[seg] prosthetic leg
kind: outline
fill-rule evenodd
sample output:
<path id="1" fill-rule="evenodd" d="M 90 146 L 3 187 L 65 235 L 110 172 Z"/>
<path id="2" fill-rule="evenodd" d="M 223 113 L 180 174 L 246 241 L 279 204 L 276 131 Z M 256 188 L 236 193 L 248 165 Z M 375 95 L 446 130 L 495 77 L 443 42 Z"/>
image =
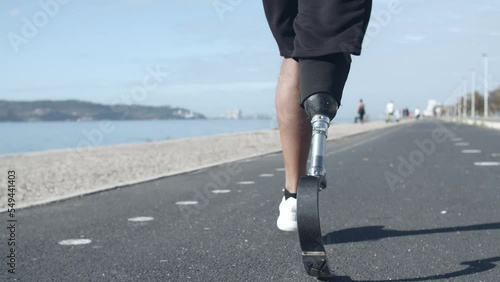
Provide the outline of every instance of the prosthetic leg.
<path id="1" fill-rule="evenodd" d="M 324 160 L 329 124 L 336 114 L 350 67 L 350 58 L 343 54 L 335 54 L 328 56 L 310 59 L 299 59 L 301 92 L 301 104 L 311 121 L 312 125 L 312 138 L 310 164 L 308 175 L 300 178 L 297 194 L 297 218 L 299 238 L 302 251 L 303 262 L 307 273 L 321 280 L 333 278 L 333 274 L 329 268 L 322 238 L 319 215 L 319 191 L 326 188 L 326 171 L 324 167 Z"/>

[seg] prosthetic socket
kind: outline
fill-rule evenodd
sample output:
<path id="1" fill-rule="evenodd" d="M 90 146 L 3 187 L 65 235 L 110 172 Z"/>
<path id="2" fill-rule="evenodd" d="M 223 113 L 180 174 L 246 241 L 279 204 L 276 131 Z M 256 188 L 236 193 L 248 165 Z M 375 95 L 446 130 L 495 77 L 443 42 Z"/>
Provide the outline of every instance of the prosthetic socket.
<path id="1" fill-rule="evenodd" d="M 343 90 L 350 68 L 351 59 L 349 54 L 337 53 L 335 54 L 312 58 L 299 58 L 300 78 L 301 105 L 304 109 L 311 120 L 313 130 L 310 168 L 308 174 L 320 177 L 321 181 L 321 189 L 326 188 L 326 171 L 324 167 L 324 160 L 328 130 L 330 122 L 335 116 L 341 100 Z"/>
<path id="2" fill-rule="evenodd" d="M 350 54 L 344 53 L 337 53 L 324 56 L 311 58 L 299 58 L 300 80 L 301 106 L 305 109 L 309 119 L 318 114 L 327 116 L 330 120 L 335 117 L 337 109 L 340 104 L 344 87 L 349 73 L 351 61 Z"/>

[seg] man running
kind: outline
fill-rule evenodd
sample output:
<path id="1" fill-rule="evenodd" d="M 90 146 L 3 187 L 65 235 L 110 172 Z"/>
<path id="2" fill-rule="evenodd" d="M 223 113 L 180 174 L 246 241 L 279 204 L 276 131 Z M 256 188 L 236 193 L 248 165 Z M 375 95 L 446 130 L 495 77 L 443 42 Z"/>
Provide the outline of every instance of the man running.
<path id="1" fill-rule="evenodd" d="M 277 43 L 280 53 L 284 58 L 276 91 L 276 108 L 285 168 L 285 183 L 284 196 L 279 207 L 280 214 L 277 221 L 278 228 L 284 231 L 297 231 L 296 210 L 296 196 L 298 184 L 300 177 L 306 175 L 306 167 L 311 141 L 311 125 L 307 114 L 304 110 L 304 103 L 311 96 L 318 93 L 326 93 L 334 98 L 334 112 L 340 105 L 344 86 L 350 70 L 351 55 L 360 55 L 363 40 L 369 20 L 372 4 L 372 0 L 263 0 L 266 17 L 272 33 Z"/>

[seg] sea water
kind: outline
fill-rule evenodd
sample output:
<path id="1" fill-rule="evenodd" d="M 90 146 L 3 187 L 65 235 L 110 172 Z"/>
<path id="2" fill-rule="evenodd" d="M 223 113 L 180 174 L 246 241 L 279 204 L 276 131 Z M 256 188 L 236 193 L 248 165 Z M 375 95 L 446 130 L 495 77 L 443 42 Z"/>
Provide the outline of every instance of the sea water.
<path id="1" fill-rule="evenodd" d="M 267 120 L 249 119 L 237 120 L 208 119 L 204 120 L 158 120 L 136 121 L 107 121 L 67 122 L 0 122 L 0 155 L 43 151 L 88 146 L 106 146 L 120 144 L 139 143 L 222 134 L 266 130 L 273 130 L 278 127 L 276 119 Z M 346 121 L 335 121 L 339 123 L 348 122 Z"/>
<path id="2" fill-rule="evenodd" d="M 119 144 L 151 142 L 164 140 L 232 133 L 262 130 L 271 130 L 277 127 L 276 120 L 208 120 L 170 120 L 126 121 L 100 121 L 78 122 L 6 122 L 0 123 L 0 154 L 10 154 L 31 152 L 87 146 L 103 146 Z"/>

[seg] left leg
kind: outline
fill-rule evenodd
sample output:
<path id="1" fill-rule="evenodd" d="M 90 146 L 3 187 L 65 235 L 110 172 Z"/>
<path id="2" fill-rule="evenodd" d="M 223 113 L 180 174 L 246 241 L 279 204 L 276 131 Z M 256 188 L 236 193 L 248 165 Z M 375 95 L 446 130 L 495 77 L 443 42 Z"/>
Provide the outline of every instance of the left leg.
<path id="1" fill-rule="evenodd" d="M 297 62 L 292 59 L 284 59 L 276 91 L 276 108 L 285 169 L 285 187 L 289 193 L 296 193 L 300 177 L 306 175 L 306 167 L 311 139 L 311 125 L 299 103 L 300 98 L 299 87 L 299 67 Z"/>

